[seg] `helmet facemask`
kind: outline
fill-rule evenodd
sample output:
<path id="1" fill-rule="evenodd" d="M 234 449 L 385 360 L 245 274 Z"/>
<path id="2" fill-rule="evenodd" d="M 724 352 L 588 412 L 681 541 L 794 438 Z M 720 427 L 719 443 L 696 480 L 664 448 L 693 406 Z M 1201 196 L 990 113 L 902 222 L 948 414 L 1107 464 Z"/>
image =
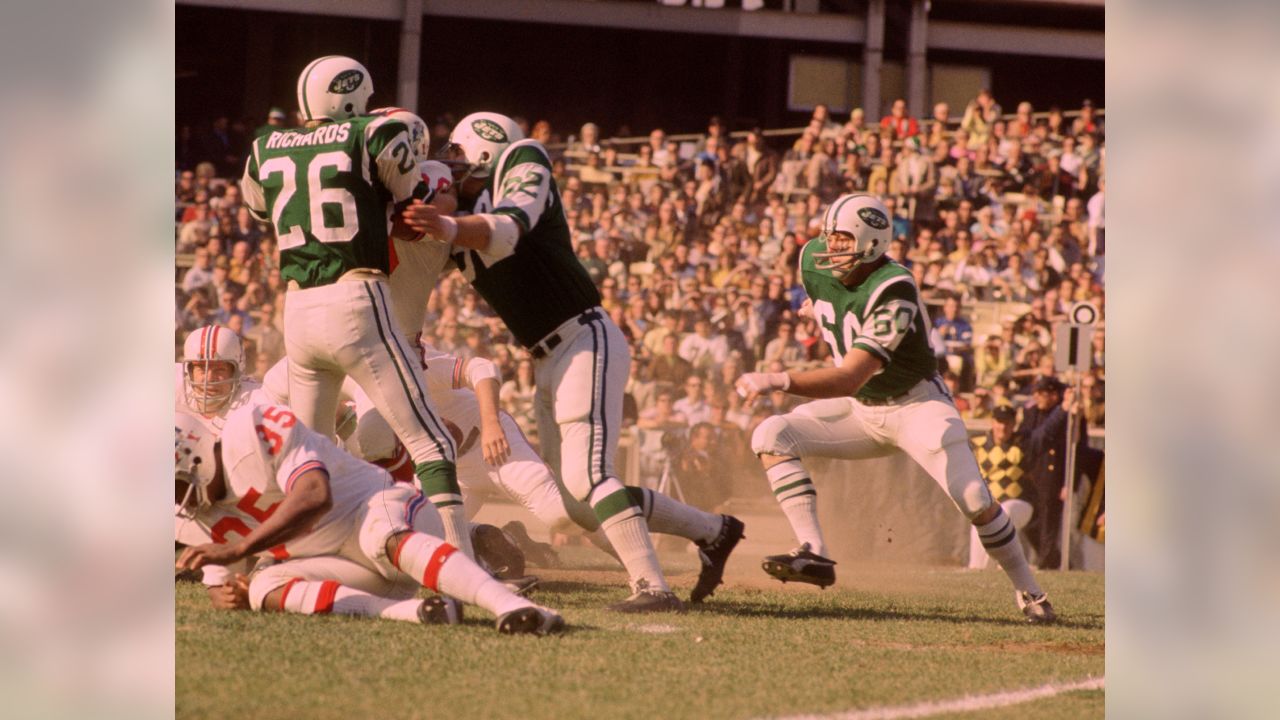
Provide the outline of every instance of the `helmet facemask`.
<path id="1" fill-rule="evenodd" d="M 840 280 L 845 280 L 861 265 L 870 252 L 870 249 L 858 250 L 858 240 L 848 233 L 838 231 L 828 234 L 823 234 L 822 239 L 827 243 L 828 251 L 813 253 L 814 269 L 822 271 L 829 271 Z M 833 240 L 837 243 L 836 249 L 832 249 Z"/>
<path id="2" fill-rule="evenodd" d="M 184 387 L 186 404 L 191 408 L 203 414 L 215 414 L 226 408 L 238 389 L 241 378 L 240 370 L 237 364 L 228 360 L 193 360 L 184 362 Z"/>

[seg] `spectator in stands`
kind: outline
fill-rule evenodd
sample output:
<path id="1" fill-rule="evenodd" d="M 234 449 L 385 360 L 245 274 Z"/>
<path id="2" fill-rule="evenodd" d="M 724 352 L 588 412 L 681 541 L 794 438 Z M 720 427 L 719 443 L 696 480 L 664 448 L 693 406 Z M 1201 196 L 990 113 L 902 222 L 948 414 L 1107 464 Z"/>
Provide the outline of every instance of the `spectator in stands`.
<path id="1" fill-rule="evenodd" d="M 721 335 L 713 335 L 711 320 L 699 314 L 694 326 L 695 331 L 682 340 L 679 347 L 679 355 L 688 362 L 696 372 L 706 372 L 724 363 L 728 357 L 728 347 L 726 339 Z"/>
<path id="2" fill-rule="evenodd" d="M 971 377 L 973 363 L 973 329 L 969 321 L 960 314 L 960 301 L 955 295 L 949 295 L 944 301 L 942 315 L 935 320 L 934 326 L 938 331 L 944 344 L 949 364 L 953 365 L 953 371 L 962 377 Z"/>
<path id="3" fill-rule="evenodd" d="M 675 394 L 669 385 L 660 384 L 656 392 L 654 405 L 640 412 L 637 424 L 640 428 L 667 431 L 676 431 L 689 427 L 682 415 L 674 411 Z"/>
<path id="4" fill-rule="evenodd" d="M 921 142 L 919 137 L 912 136 L 903 142 L 903 152 L 895 171 L 897 187 L 901 195 L 907 217 L 914 221 L 918 219 L 928 223 L 935 215 L 935 200 L 937 189 L 937 170 L 932 159 L 921 152 Z"/>
<path id="5" fill-rule="evenodd" d="M 992 127 L 999 119 L 1002 114 L 1002 109 L 988 89 L 982 89 L 974 100 L 968 104 L 961 122 L 961 128 L 966 132 L 968 140 L 968 149 L 975 151 L 985 146 L 992 135 Z"/>
<path id="6" fill-rule="evenodd" d="M 694 374 L 689 376 L 684 382 L 685 396 L 673 402 L 673 411 L 683 417 L 689 426 L 706 421 L 710 418 L 711 410 L 704 397 L 704 380 L 698 375 Z"/>
<path id="7" fill-rule="evenodd" d="M 701 508 L 715 508 L 731 496 L 728 470 L 716 445 L 717 428 L 707 421 L 691 422 L 688 442 L 678 455 L 674 470 L 685 501 Z"/>
<path id="8" fill-rule="evenodd" d="M 894 140 L 901 140 L 918 135 L 920 131 L 918 121 L 914 118 L 907 115 L 906 108 L 906 103 L 905 99 L 900 98 L 893 101 L 890 114 L 883 117 L 880 122 L 880 127 L 889 132 Z"/>
<path id="9" fill-rule="evenodd" d="M 1000 335 L 993 334 L 986 337 L 981 350 L 975 354 L 975 387 L 981 389 L 988 389 L 996 385 L 1005 382 L 1012 368 L 1012 359 L 1009 348 Z"/>
<path id="10" fill-rule="evenodd" d="M 660 344 L 660 350 L 653 355 L 650 365 L 652 378 L 657 382 L 669 384 L 673 386 L 680 386 L 692 373 L 692 366 L 685 360 L 679 356 L 677 351 L 679 338 L 677 332 L 669 332 L 661 337 Z M 674 312 L 667 316 L 674 317 Z"/>
<path id="11" fill-rule="evenodd" d="M 781 363 L 786 370 L 804 361 L 807 354 L 805 348 L 795 338 L 795 327 L 791 321 L 785 320 L 777 324 L 777 336 L 766 345 L 761 363 L 762 368 L 771 364 L 776 361 Z"/>
<path id="12" fill-rule="evenodd" d="M 199 288 L 209 285 L 213 281 L 212 260 L 207 248 L 198 246 L 194 251 L 194 257 L 192 267 L 188 269 L 183 278 L 182 290 L 188 294 Z"/>
<path id="13" fill-rule="evenodd" d="M 750 180 L 750 185 L 741 199 L 749 205 L 762 203 L 778 174 L 779 162 L 777 154 L 766 145 L 760 128 L 754 128 L 747 136 L 744 161 Z"/>
<path id="14" fill-rule="evenodd" d="M 586 156 L 592 153 L 599 153 L 603 150 L 600 145 L 599 128 L 595 123 L 588 122 L 581 126 L 579 136 L 570 142 L 566 152 L 570 154 L 575 154 Z"/>
<path id="15" fill-rule="evenodd" d="M 266 123 L 258 127 L 254 132 L 254 139 L 258 138 L 268 134 L 274 131 L 279 131 L 285 129 L 287 118 L 286 114 L 280 107 L 271 107 L 268 113 Z"/>

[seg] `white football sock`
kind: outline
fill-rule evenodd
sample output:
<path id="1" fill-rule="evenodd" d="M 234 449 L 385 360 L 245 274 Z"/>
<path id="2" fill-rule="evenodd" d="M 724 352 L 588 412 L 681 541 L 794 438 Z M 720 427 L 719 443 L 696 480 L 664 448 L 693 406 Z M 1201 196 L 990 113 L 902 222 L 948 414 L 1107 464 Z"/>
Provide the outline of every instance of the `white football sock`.
<path id="1" fill-rule="evenodd" d="M 402 539 L 391 560 L 394 565 L 430 589 L 447 595 L 464 603 L 476 605 L 497 615 L 533 604 L 514 594 L 472 560 L 459 552 L 451 545 L 431 536 L 420 533 L 413 533 Z"/>
<path id="2" fill-rule="evenodd" d="M 601 528 L 629 575 L 632 588 L 637 589 L 642 580 L 650 590 L 670 591 L 659 564 L 645 520 L 638 514 L 626 517 L 614 517 L 602 524 Z"/>
<path id="3" fill-rule="evenodd" d="M 649 532 L 674 535 L 694 541 L 709 542 L 718 535 L 724 523 L 723 516 L 706 512 L 649 489 L 642 488 L 645 498 L 642 509 L 645 513 Z"/>
<path id="4" fill-rule="evenodd" d="M 980 525 L 974 524 L 983 545 L 990 557 L 997 561 L 1010 579 L 1015 589 L 1037 595 L 1043 592 L 1035 579 L 1027 562 L 1012 521 L 1001 507 L 997 505 L 998 513 L 990 522 Z"/>
<path id="5" fill-rule="evenodd" d="M 816 491 L 807 473 L 799 459 L 792 458 L 776 464 L 766 470 L 766 474 L 774 493 L 798 540 L 802 543 L 808 543 L 811 552 L 824 557 L 829 557 L 822 534 L 817 513 Z"/>
<path id="6" fill-rule="evenodd" d="M 398 600 L 382 597 L 341 585 L 335 581 L 315 581 L 293 580 L 284 587 L 283 607 L 285 611 L 303 614 L 333 614 L 372 617 L 411 622 L 419 622 L 418 611 L 421 599 Z"/>
<path id="7" fill-rule="evenodd" d="M 474 560 L 475 556 L 474 550 L 471 540 L 471 523 L 466 519 L 465 506 L 460 503 L 437 508 L 444 527 L 446 541 L 463 552 L 467 557 Z"/>

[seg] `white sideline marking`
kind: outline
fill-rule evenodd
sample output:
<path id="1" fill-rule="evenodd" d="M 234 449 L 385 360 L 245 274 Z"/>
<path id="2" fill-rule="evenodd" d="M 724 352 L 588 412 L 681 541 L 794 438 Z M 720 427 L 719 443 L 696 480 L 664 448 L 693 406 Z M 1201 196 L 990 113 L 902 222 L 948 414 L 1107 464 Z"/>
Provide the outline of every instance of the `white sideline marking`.
<path id="1" fill-rule="evenodd" d="M 786 716 L 776 720 L 897 720 L 901 718 L 921 718 L 942 714 L 983 710 L 1014 705 L 1076 691 L 1101 689 L 1105 687 L 1105 676 L 1067 683 L 1051 683 L 1038 687 L 965 697 L 949 700 L 933 701 L 907 706 L 885 706 L 853 711 L 828 714 L 813 714 Z"/>

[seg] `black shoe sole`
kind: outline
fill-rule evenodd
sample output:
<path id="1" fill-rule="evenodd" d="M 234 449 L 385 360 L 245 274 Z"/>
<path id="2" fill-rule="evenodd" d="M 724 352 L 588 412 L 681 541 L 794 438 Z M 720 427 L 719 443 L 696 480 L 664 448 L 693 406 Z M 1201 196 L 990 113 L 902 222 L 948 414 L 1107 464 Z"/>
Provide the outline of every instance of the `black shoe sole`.
<path id="1" fill-rule="evenodd" d="M 762 564 L 763 571 L 784 583 L 791 581 L 815 585 L 823 589 L 836 583 L 834 578 L 817 578 L 795 571 L 789 564 L 765 559 Z"/>
<path id="2" fill-rule="evenodd" d="M 548 627 L 543 628 L 544 618 L 536 608 L 528 607 L 504 615 L 498 622 L 498 632 L 504 634 L 525 634 L 546 635 L 561 631 L 565 625 L 562 617 L 553 621 Z"/>

